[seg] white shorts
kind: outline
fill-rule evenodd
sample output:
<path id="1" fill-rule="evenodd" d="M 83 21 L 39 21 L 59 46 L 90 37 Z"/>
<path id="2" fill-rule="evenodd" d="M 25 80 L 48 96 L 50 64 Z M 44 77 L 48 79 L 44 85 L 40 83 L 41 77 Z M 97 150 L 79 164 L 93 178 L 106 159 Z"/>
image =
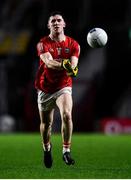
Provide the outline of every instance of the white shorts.
<path id="1" fill-rule="evenodd" d="M 41 111 L 46 111 L 50 110 L 56 106 L 56 100 L 60 95 L 65 94 L 67 93 L 71 95 L 72 93 L 72 88 L 70 87 L 66 87 L 52 94 L 44 93 L 43 91 L 39 90 L 38 91 L 38 100 L 37 98 L 38 105 L 38 109 Z"/>

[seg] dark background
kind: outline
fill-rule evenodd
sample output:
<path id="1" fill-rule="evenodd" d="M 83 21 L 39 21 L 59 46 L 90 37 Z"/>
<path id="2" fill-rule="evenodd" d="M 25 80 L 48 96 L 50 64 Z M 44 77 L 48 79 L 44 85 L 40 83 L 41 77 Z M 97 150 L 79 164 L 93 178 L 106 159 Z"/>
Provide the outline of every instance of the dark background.
<path id="1" fill-rule="evenodd" d="M 38 59 L 36 49 L 36 45 L 40 38 L 48 34 L 47 21 L 49 16 L 52 11 L 60 11 L 64 14 L 67 26 L 64 33 L 76 39 L 81 44 L 81 53 L 79 63 L 79 75 L 74 81 L 73 93 L 74 103 L 73 115 L 74 127 L 74 131 L 87 132 L 95 132 L 100 130 L 100 125 L 101 119 L 108 117 L 131 118 L 130 106 L 131 102 L 131 77 L 130 75 L 131 57 L 131 1 L 129 0 L 122 1 L 122 0 L 109 1 L 99 0 L 100 1 L 93 0 L 62 1 L 56 0 L 4 0 L 0 6 L 0 88 L 0 131 L 39 131 L 39 119 L 37 106 L 36 93 L 34 86 L 34 81 L 36 72 L 38 65 Z M 98 49 L 93 49 L 88 46 L 86 38 L 88 31 L 95 27 L 101 27 L 108 33 L 108 43 L 104 48 Z M 54 131 L 59 131 L 60 124 L 58 112 L 56 112 L 54 127 Z"/>

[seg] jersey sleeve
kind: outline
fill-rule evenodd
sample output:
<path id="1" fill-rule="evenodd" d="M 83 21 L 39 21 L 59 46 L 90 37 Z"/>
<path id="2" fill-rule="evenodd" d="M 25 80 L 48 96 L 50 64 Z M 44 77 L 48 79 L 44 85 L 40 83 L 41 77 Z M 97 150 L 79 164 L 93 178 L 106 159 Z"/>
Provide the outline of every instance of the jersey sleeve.
<path id="1" fill-rule="evenodd" d="M 43 43 L 45 42 L 40 41 L 39 43 L 38 41 L 37 48 L 37 52 L 39 57 L 40 55 L 41 54 L 48 52 L 48 49 L 46 44 Z"/>
<path id="2" fill-rule="evenodd" d="M 79 58 L 80 52 L 80 45 L 75 41 L 74 40 L 72 52 L 72 56 L 77 56 L 75 57 Z"/>

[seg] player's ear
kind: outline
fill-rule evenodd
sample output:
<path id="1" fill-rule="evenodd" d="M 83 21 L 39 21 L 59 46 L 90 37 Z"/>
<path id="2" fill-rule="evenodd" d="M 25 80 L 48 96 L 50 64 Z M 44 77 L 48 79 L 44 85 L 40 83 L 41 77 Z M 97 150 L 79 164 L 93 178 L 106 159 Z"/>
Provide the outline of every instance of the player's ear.
<path id="1" fill-rule="evenodd" d="M 50 26 L 48 22 L 47 27 L 49 30 L 50 28 Z"/>
<path id="2" fill-rule="evenodd" d="M 64 29 L 66 27 L 66 23 L 64 21 L 64 27 L 63 25 Z"/>

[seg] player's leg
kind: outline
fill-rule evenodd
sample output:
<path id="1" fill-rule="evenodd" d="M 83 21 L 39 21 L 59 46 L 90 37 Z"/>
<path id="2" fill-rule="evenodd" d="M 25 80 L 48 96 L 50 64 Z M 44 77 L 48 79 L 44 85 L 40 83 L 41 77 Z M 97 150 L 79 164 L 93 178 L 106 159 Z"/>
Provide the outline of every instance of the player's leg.
<path id="1" fill-rule="evenodd" d="M 60 111 L 61 118 L 62 122 L 61 130 L 63 142 L 63 160 L 64 160 L 66 164 L 71 165 L 69 164 L 74 164 L 74 160 L 71 158 L 70 153 L 71 141 L 73 128 L 72 117 L 72 98 L 71 94 L 67 93 L 65 93 L 61 95 L 57 98 L 56 103 Z"/>
<path id="2" fill-rule="evenodd" d="M 46 111 L 40 111 L 39 109 L 40 121 L 40 131 L 42 139 L 42 144 L 44 151 L 44 163 L 47 168 L 49 168 L 53 165 L 52 164 L 53 159 L 52 161 L 51 146 L 51 131 L 53 120 L 54 113 L 54 109 Z"/>
<path id="3" fill-rule="evenodd" d="M 54 113 L 54 109 L 47 111 L 40 111 L 39 109 L 40 121 L 40 131 L 42 139 L 42 142 L 44 150 L 47 150 L 47 152 L 50 148 L 50 143 L 51 131 L 53 120 Z"/>

